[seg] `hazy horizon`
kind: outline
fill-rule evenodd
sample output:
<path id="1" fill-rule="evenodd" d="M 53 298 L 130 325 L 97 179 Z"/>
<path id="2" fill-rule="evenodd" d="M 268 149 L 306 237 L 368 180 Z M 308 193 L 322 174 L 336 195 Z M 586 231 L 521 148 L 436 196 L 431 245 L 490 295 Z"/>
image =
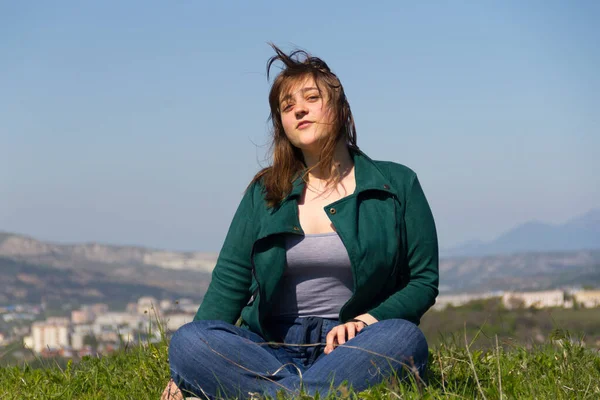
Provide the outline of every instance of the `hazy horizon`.
<path id="1" fill-rule="evenodd" d="M 150 246 L 139 243 L 120 243 L 97 241 L 63 241 L 37 237 L 26 232 L 10 232 L 0 229 L 0 234 L 12 234 L 20 236 L 29 237 L 39 241 L 51 243 L 59 245 L 70 245 L 89 244 L 96 243 L 102 245 L 132 247 L 145 247 L 152 250 L 182 252 L 198 252 L 198 250 L 190 249 L 178 249 Z M 507 230 L 502 232 L 488 240 L 484 240 L 476 238 L 462 242 L 450 247 L 440 247 L 441 252 L 458 249 L 465 245 L 488 243 L 497 239 L 510 232 L 514 229 L 529 223 L 538 223 L 549 224 L 549 222 L 537 220 L 524 221 L 519 224 L 514 226 Z M 600 208 L 594 208 L 585 213 L 574 216 L 556 224 L 550 224 L 559 226 L 569 222 L 574 219 L 592 213 L 596 215 L 600 214 Z M 200 251 L 206 253 L 218 253 L 219 248 L 214 250 Z"/>
<path id="2" fill-rule="evenodd" d="M 60 243 L 93 242 L 140 246 L 169 250 L 218 252 L 241 195 L 254 173 L 263 165 L 268 137 L 268 109 L 265 64 L 273 52 L 266 43 L 272 41 L 287 51 L 299 46 L 324 59 L 342 81 L 354 113 L 360 147 L 372 158 L 403 163 L 417 172 L 436 219 L 441 248 L 449 248 L 473 240 L 489 241 L 522 223 L 534 220 L 558 224 L 600 207 L 600 112 L 600 26 L 600 2 L 510 1 L 493 4 L 440 4 L 384 2 L 369 6 L 358 2 L 330 3 L 304 2 L 304 11 L 288 3 L 274 8 L 265 2 L 230 4 L 127 2 L 80 3 L 67 1 L 33 6 L 12 2 L 0 3 L 0 49 L 4 50 L 0 71 L 0 230 Z"/>

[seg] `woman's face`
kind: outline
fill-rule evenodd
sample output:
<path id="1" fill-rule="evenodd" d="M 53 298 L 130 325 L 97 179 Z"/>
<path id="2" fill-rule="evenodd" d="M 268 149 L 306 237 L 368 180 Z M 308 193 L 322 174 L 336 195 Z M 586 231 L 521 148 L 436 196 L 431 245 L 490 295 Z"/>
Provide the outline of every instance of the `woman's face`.
<path id="1" fill-rule="evenodd" d="M 286 136 L 294 146 L 306 151 L 311 151 L 316 152 L 320 151 L 320 140 L 324 138 L 331 132 L 332 120 L 332 113 L 328 104 L 327 94 L 325 90 L 319 91 L 313 77 L 307 77 L 306 79 L 302 79 L 293 84 L 289 93 L 280 98 L 280 109 L 282 123 Z"/>

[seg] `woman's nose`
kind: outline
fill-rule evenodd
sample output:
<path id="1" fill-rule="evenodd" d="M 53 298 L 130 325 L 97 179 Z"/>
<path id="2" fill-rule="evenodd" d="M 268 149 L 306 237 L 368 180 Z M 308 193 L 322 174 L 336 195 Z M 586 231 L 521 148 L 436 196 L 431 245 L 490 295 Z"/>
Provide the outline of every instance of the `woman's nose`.
<path id="1" fill-rule="evenodd" d="M 298 102 L 295 106 L 295 112 L 296 118 L 300 119 L 301 118 L 308 113 L 308 108 L 307 108 L 305 103 L 303 102 Z"/>

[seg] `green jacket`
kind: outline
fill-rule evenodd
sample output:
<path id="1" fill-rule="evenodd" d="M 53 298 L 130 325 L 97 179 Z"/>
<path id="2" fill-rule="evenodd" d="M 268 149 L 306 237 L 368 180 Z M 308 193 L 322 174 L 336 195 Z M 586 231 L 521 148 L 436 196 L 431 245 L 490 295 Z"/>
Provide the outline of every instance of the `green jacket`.
<path id="1" fill-rule="evenodd" d="M 351 150 L 355 166 L 356 189 L 353 194 L 327 205 L 325 210 L 346 248 L 350 259 L 354 283 L 352 296 L 342 308 L 338 316 L 341 323 L 367 312 L 378 320 L 401 318 L 418 324 L 422 315 L 434 304 L 438 291 L 438 243 L 433 216 L 415 173 L 405 166 L 390 162 L 374 161 L 358 150 Z M 243 326 L 268 338 L 269 334 L 263 328 L 262 322 L 268 313 L 281 277 L 286 267 L 285 234 L 304 235 L 299 223 L 297 203 L 305 184 L 300 177 L 294 182 L 292 191 L 276 208 L 269 208 L 264 200 L 262 184 L 256 182 L 246 192 L 235 214 L 213 272 L 210 285 L 194 320 L 221 320 L 234 324 L 241 315 Z"/>

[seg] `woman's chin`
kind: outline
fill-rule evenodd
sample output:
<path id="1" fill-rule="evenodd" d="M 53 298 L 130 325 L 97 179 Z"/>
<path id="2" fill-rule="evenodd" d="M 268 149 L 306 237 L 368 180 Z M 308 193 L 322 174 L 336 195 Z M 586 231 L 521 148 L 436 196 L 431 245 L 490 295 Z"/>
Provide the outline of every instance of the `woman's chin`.
<path id="1" fill-rule="evenodd" d="M 298 143 L 295 146 L 304 152 L 313 153 L 317 154 L 321 151 L 321 147 L 322 145 L 317 141 L 306 141 Z"/>
<path id="2" fill-rule="evenodd" d="M 306 136 L 304 137 L 299 137 L 294 145 L 304 151 L 309 151 L 313 152 L 316 151 L 320 151 L 322 146 L 323 146 L 323 142 L 320 138 L 315 135 Z"/>

